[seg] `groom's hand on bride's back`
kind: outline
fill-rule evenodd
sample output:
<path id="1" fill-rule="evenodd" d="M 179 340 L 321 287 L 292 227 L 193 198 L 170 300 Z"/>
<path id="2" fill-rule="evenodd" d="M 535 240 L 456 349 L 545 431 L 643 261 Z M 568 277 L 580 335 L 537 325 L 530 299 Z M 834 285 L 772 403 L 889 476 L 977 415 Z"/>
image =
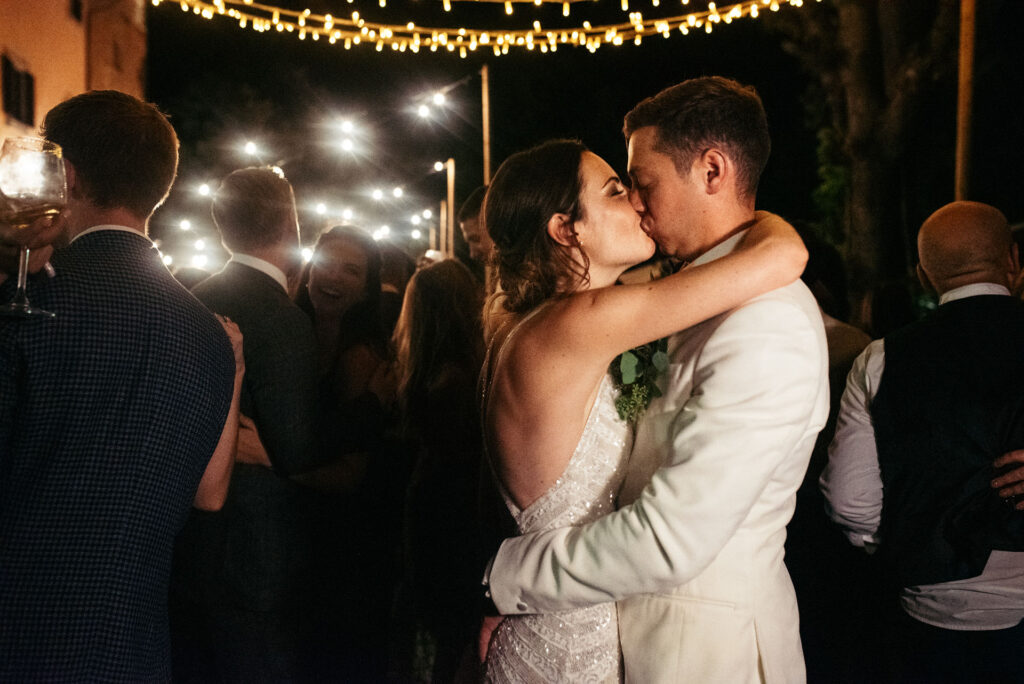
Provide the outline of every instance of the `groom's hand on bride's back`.
<path id="1" fill-rule="evenodd" d="M 478 637 L 478 654 L 480 663 L 483 664 L 486 660 L 491 639 L 494 633 L 505 617 L 501 615 L 484 615 Z"/>

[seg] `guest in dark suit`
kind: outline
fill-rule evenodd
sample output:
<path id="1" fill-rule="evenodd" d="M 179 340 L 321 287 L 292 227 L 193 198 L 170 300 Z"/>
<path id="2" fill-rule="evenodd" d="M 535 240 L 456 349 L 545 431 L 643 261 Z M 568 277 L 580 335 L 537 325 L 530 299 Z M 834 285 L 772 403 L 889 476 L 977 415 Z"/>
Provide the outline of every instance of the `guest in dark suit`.
<path id="1" fill-rule="evenodd" d="M 215 448 L 234 441 L 234 432 L 222 430 L 229 415 L 235 367 L 228 339 L 215 317 L 171 277 L 145 233 L 149 216 L 166 195 L 177 170 L 177 138 L 166 118 L 154 106 L 115 91 L 94 91 L 66 100 L 46 114 L 44 135 L 62 146 L 68 173 L 69 198 L 61 246 L 51 258 L 57 275 L 30 283 L 32 302 L 56 314 L 54 319 L 0 318 L 0 681 L 157 681 L 171 677 L 166 599 L 174 536 L 182 526 L 207 467 L 230 465 L 233 454 L 210 461 Z M 0 297 L 8 299 L 13 283 L 6 283 Z"/>
<path id="2" fill-rule="evenodd" d="M 1019 656 L 1024 633 L 1024 516 L 992 489 L 995 459 L 1024 443 L 1024 304 L 1009 295 L 1020 266 L 1005 217 L 995 208 L 975 202 L 953 202 L 927 218 L 918 235 L 921 283 L 940 294 L 940 307 L 923 319 L 870 344 L 854 363 L 848 379 L 822 485 L 832 516 L 855 546 L 878 551 L 894 590 L 892 620 L 886 640 L 893 682 L 1024 682 Z"/>
<path id="3" fill-rule="evenodd" d="M 178 543 L 172 599 L 175 622 L 175 677 L 182 680 L 218 678 L 231 681 L 285 680 L 295 676 L 300 594 L 309 557 L 308 524 L 303 515 L 302 487 L 289 478 L 317 467 L 321 453 L 315 338 L 310 320 L 288 297 L 288 276 L 300 267 L 298 229 L 293 192 L 289 182 L 267 168 L 244 168 L 228 175 L 214 195 L 212 209 L 224 245 L 233 255 L 223 270 L 196 286 L 193 293 L 212 310 L 235 320 L 243 334 L 247 373 L 242 390 L 242 413 L 254 422 L 271 467 L 256 462 L 236 464 L 227 501 L 221 512 L 193 514 Z"/>

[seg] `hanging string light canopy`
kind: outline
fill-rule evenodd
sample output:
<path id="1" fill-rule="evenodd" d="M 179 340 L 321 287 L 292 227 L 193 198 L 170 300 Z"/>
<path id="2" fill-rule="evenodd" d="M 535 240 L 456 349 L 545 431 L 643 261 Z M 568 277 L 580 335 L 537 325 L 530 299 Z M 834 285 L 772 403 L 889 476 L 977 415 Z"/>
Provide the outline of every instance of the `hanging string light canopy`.
<path id="1" fill-rule="evenodd" d="M 630 11 L 629 0 L 618 0 L 622 10 L 628 13 L 627 21 L 593 25 L 588 20 L 570 28 L 544 28 L 538 20 L 525 29 L 424 26 L 411 21 L 401 24 L 366 21 L 357 10 L 346 16 L 313 13 L 308 9 L 299 11 L 249 0 L 167 0 L 168 4 L 178 4 L 182 10 L 206 19 L 226 17 L 236 21 L 240 27 L 262 32 L 274 31 L 292 34 L 301 40 L 326 40 L 331 44 L 342 44 L 346 49 L 366 44 L 381 52 L 388 47 L 395 51 L 417 53 L 421 50 L 457 52 L 462 58 L 479 49 L 489 49 L 498 57 L 514 49 L 536 50 L 544 53 L 555 52 L 561 46 L 579 46 L 593 52 L 606 45 L 641 44 L 644 38 L 682 36 L 694 31 L 712 32 L 716 27 L 743 18 L 756 18 L 765 12 L 775 12 L 785 5 L 802 8 L 805 0 L 749 0 L 721 7 L 710 1 L 705 10 L 655 18 L 645 18 L 641 11 Z M 571 3 L 596 4 L 602 0 L 454 0 L 455 2 L 504 5 L 505 14 L 512 15 L 514 3 L 562 5 L 562 16 L 569 16 Z M 441 0 L 445 11 L 451 11 L 451 0 Z M 154 6 L 160 6 L 166 0 L 151 0 Z M 381 8 L 385 7 L 388 0 L 377 0 Z M 658 7 L 661 0 L 650 0 L 653 7 Z M 678 0 L 684 8 L 691 0 Z"/>

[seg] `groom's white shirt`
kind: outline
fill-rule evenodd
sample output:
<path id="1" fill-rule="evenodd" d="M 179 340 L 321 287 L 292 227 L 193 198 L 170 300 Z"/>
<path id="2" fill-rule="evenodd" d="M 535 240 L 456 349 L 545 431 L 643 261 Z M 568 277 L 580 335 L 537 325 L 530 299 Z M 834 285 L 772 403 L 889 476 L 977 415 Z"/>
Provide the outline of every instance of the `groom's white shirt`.
<path id="1" fill-rule="evenodd" d="M 620 500 L 624 508 L 588 525 L 526 535 L 506 540 L 493 561 L 488 579 L 495 605 L 502 614 L 544 613 L 613 600 L 619 601 L 619 629 L 627 680 L 645 684 L 658 682 L 793 683 L 805 680 L 796 597 L 782 558 L 785 533 L 814 442 L 828 414 L 827 349 L 818 304 L 799 280 L 669 338 L 669 376 L 661 381 L 666 395 L 653 401 L 638 425 L 636 440 Z M 743 233 L 728 239 L 697 259 L 694 265 L 718 258 L 733 250 Z"/>

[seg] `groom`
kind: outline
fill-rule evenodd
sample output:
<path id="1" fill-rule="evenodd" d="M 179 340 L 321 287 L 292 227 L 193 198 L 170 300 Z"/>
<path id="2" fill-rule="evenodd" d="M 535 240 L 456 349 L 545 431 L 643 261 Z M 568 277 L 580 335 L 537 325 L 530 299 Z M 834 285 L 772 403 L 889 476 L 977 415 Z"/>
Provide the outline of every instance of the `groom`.
<path id="1" fill-rule="evenodd" d="M 588 525 L 506 539 L 493 561 L 487 582 L 495 605 L 502 615 L 551 612 L 612 600 L 618 601 L 620 640 L 628 682 L 799 682 L 805 679 L 795 594 L 783 561 L 785 532 L 816 436 L 827 418 L 827 349 L 818 305 L 800 280 L 670 338 L 668 378 L 659 380 L 665 396 L 653 402 L 639 422 L 628 474 L 619 499 L 624 508 Z M 632 202 L 642 217 L 642 227 L 667 253 L 697 266 L 730 253 L 754 220 L 755 192 L 770 149 L 765 112 L 754 89 L 717 76 L 688 80 L 638 104 L 625 118 Z"/>

